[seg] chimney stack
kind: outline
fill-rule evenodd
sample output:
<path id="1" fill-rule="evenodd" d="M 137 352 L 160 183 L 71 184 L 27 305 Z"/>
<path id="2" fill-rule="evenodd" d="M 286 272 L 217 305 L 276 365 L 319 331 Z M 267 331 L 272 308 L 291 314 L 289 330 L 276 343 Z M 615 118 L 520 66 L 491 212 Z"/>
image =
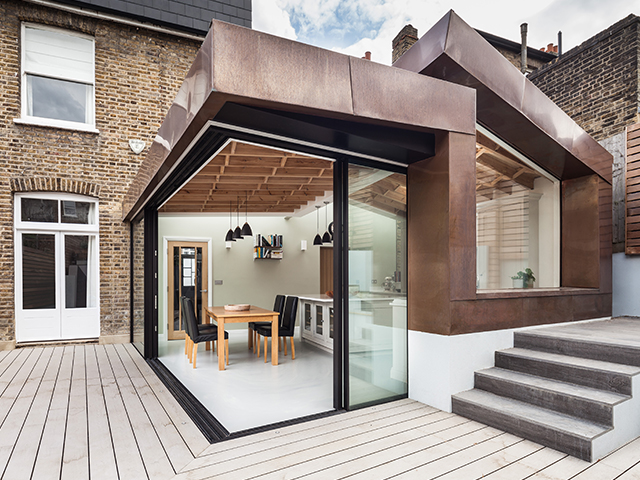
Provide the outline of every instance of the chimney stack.
<path id="1" fill-rule="evenodd" d="M 360 58 L 365 59 L 370 61 L 371 59 L 371 53 L 370 51 L 366 51 L 364 56 Z"/>
<path id="2" fill-rule="evenodd" d="M 401 30 L 393 40 L 392 43 L 392 64 L 396 62 L 412 45 L 418 41 L 418 30 L 409 24 L 404 27 Z"/>

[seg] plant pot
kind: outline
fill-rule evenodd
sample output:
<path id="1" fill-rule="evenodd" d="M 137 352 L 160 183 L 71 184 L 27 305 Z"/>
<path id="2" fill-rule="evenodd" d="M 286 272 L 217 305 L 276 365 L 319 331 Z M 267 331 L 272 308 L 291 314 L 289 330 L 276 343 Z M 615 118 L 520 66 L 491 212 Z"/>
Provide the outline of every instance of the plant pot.
<path id="1" fill-rule="evenodd" d="M 524 285 L 524 288 L 534 288 L 534 280 L 527 280 Z"/>
<path id="2" fill-rule="evenodd" d="M 513 284 L 513 288 L 524 288 L 524 280 L 521 278 L 517 278 L 519 279 L 512 279 Z"/>

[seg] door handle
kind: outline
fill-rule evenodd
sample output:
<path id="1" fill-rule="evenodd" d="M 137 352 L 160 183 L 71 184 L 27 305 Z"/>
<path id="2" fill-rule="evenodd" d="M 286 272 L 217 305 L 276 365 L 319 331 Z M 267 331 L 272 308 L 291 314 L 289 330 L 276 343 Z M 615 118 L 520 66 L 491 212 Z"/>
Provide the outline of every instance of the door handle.
<path id="1" fill-rule="evenodd" d="M 201 293 L 206 293 L 209 291 L 205 289 L 206 290 L 200 290 Z"/>

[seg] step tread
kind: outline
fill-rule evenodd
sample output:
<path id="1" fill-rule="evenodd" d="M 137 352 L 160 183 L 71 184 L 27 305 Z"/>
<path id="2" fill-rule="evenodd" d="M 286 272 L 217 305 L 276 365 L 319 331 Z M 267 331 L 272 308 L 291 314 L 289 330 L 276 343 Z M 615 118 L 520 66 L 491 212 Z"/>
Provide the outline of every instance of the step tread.
<path id="1" fill-rule="evenodd" d="M 494 378 L 558 393 L 580 398 L 613 406 L 630 398 L 629 396 L 612 392 L 546 378 L 496 367 L 486 369 L 477 371 L 476 374 Z"/>
<path id="2" fill-rule="evenodd" d="M 640 367 L 616 363 L 558 354 L 540 351 L 521 348 L 515 348 L 501 350 L 497 353 L 539 360 L 588 369 L 596 370 L 624 375 L 628 375 L 632 376 L 640 373 Z"/>
<path id="3" fill-rule="evenodd" d="M 572 436 L 584 439 L 591 440 L 612 429 L 588 421 L 535 406 L 513 399 L 499 396 L 482 390 L 473 389 L 454 395 L 454 398 L 492 410 L 499 413 L 540 425 L 555 431 L 561 431 Z"/>
<path id="4" fill-rule="evenodd" d="M 572 340 L 587 343 L 629 347 L 640 350 L 640 320 L 632 317 L 621 317 L 613 319 L 601 321 L 548 327 L 527 331 L 515 332 L 519 336 L 532 336 Z"/>

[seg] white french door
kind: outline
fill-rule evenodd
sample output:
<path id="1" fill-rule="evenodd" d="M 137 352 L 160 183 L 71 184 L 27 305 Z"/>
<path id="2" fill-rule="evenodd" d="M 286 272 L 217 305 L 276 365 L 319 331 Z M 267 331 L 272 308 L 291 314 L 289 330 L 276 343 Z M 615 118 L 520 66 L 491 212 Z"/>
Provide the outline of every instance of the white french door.
<path id="1" fill-rule="evenodd" d="M 76 195 L 22 194 L 16 196 L 15 247 L 16 341 L 23 342 L 91 338 L 98 338 L 100 331 L 98 284 L 98 242 L 97 201 Z"/>

